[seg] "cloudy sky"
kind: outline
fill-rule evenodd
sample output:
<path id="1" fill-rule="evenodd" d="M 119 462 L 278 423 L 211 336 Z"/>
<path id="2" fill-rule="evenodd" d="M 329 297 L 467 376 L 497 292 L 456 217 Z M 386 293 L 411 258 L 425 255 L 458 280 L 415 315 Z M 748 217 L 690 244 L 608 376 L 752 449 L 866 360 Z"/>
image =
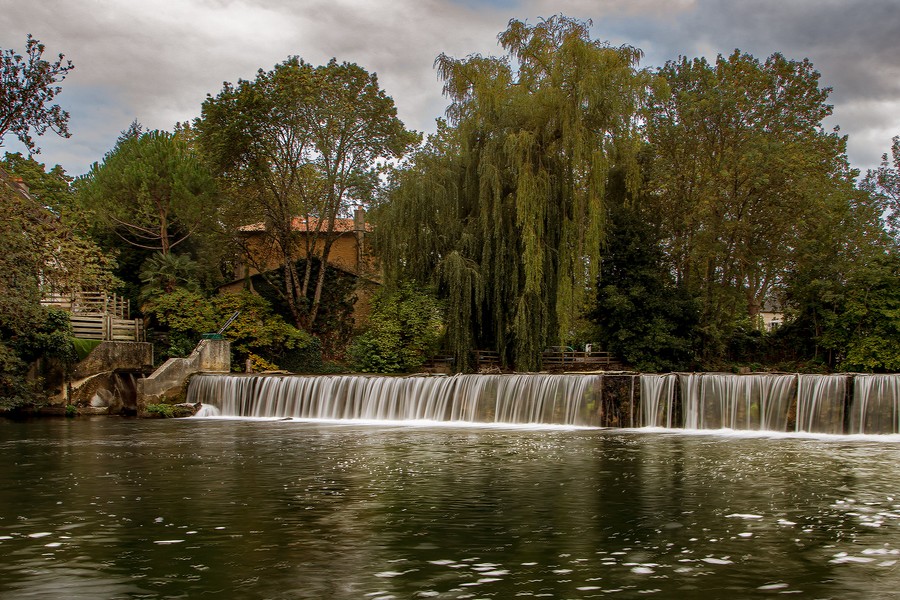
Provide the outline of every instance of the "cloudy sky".
<path id="1" fill-rule="evenodd" d="M 27 32 L 48 46 L 45 57 L 63 53 L 76 65 L 56 100 L 71 113 L 69 140 L 50 134 L 38 139 L 41 162 L 61 165 L 72 175 L 82 174 L 111 148 L 120 132 L 136 118 L 147 128 L 166 129 L 197 116 L 206 94 L 218 94 L 224 81 L 253 78 L 259 67 L 268 70 L 292 54 L 318 65 L 332 57 L 357 63 L 378 75 L 382 87 L 394 98 L 401 119 L 410 127 L 428 133 L 446 106 L 432 63 L 440 52 L 459 57 L 474 53 L 498 54 L 496 37 L 511 17 L 531 21 L 557 13 L 593 21 L 594 36 L 614 43 L 635 45 L 645 52 L 644 66 L 656 67 L 681 55 L 711 57 L 739 48 L 762 59 L 775 51 L 795 59 L 809 58 L 822 74 L 822 84 L 833 88 L 834 115 L 827 124 L 849 135 L 849 159 L 859 169 L 876 166 L 900 127 L 900 0 L 391 0 L 42 0 L 27 2 L 0 1 L 0 48 L 23 50 Z M 9 152 L 23 149 L 8 135 L 3 146 Z"/>

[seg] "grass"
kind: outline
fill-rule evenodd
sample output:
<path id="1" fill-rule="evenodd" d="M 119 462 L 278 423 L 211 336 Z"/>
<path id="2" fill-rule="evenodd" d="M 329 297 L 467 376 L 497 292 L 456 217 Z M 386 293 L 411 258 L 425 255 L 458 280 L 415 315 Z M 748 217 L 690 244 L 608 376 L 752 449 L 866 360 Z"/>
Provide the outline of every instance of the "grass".
<path id="1" fill-rule="evenodd" d="M 102 343 L 101 340 L 74 338 L 73 341 L 78 360 L 82 360 L 87 357 L 88 354 L 100 344 Z"/>

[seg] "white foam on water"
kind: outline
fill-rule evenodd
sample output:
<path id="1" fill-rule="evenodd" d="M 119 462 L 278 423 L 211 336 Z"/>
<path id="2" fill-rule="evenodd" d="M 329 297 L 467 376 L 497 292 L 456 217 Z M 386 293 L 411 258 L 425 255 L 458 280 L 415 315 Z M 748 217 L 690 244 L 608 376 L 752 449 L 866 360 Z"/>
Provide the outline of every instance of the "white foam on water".
<path id="1" fill-rule="evenodd" d="M 733 564 L 733 561 L 729 560 L 725 558 L 706 557 L 699 559 L 705 562 L 711 564 L 722 565 Z"/>
<path id="2" fill-rule="evenodd" d="M 508 423 L 453 421 L 441 421 L 421 419 L 399 420 L 353 419 L 334 419 L 279 417 L 214 416 L 203 416 L 203 420 L 218 421 L 268 422 L 339 426 L 394 427 L 425 428 L 451 428 L 505 430 L 556 430 L 561 431 L 602 430 L 607 428 L 571 425 L 535 423 Z"/>
<path id="3" fill-rule="evenodd" d="M 900 434 L 832 434 L 805 432 L 764 430 L 738 430 L 726 428 L 718 429 L 697 429 L 654 427 L 616 429 L 616 431 L 635 433 L 647 433 L 694 436 L 703 436 L 742 439 L 791 439 L 810 440 L 830 442 L 845 442 L 850 441 L 892 443 L 900 443 Z"/>

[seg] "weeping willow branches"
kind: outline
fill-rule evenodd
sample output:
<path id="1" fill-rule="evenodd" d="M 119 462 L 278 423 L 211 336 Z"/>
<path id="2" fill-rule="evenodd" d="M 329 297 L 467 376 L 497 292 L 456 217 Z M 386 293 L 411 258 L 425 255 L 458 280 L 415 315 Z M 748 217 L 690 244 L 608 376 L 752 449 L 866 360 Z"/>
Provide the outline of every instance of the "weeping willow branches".
<path id="1" fill-rule="evenodd" d="M 637 113 L 648 85 L 648 75 L 636 67 L 642 53 L 631 46 L 613 47 L 591 38 L 588 23 L 556 15 L 533 26 L 514 19 L 498 38 L 507 55 L 500 57 L 471 56 L 461 60 L 442 54 L 434 61 L 449 101 L 448 120 L 398 177 L 390 203 L 382 213 L 382 251 L 389 274 L 436 283 L 450 303 L 448 330 L 460 366 L 473 346 L 497 349 L 505 363 L 524 370 L 540 368 L 540 353 L 546 345 L 565 338 L 574 317 L 581 311 L 597 270 L 604 225 L 603 199 L 607 174 L 612 165 L 633 165 L 637 151 Z"/>

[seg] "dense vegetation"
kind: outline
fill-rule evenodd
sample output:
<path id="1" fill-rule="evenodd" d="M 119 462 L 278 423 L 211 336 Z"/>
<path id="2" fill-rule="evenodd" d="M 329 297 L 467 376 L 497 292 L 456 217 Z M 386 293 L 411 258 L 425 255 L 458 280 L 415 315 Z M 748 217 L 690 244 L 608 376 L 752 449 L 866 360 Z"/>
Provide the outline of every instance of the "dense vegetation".
<path id="1" fill-rule="evenodd" d="M 159 359 L 188 353 L 201 335 L 215 330 L 237 310 L 241 315 L 229 331 L 237 368 L 316 370 L 342 368 L 379 372 L 414 370 L 435 353 L 453 357 L 456 369 L 469 370 L 474 349 L 495 350 L 506 368 L 541 369 L 541 352 L 552 345 L 601 345 L 627 364 L 643 370 L 754 368 L 900 370 L 900 261 L 900 138 L 878 167 L 861 177 L 847 164 L 845 135 L 824 129 L 829 93 L 810 62 L 775 54 L 762 60 L 740 51 L 711 60 L 680 57 L 656 69 L 640 66 L 641 50 L 593 39 L 589 23 L 557 15 L 532 25 L 514 19 L 498 37 L 503 56 L 438 57 L 435 63 L 450 105 L 425 142 L 399 122 L 393 101 L 363 67 L 334 60 L 316 67 L 295 56 L 207 97 L 195 122 L 177 124 L 172 131 L 145 131 L 136 120 L 88 174 L 77 180 L 18 154 L 6 154 L 1 194 L 7 213 L 0 235 L 0 408 L 31 402 L 39 395 L 40 382 L 25 375 L 39 357 L 68 364 L 76 358 L 65 316 L 40 307 L 41 296 L 83 290 L 115 291 L 132 299 L 149 326 Z M 31 133 L 68 135 L 66 112 L 52 102 L 72 64 L 41 60 L 42 45 L 28 36 L 25 57 L 7 49 L 2 56 L 4 107 L 0 128 L 36 150 Z M 330 266 L 337 226 L 356 208 L 371 209 L 383 288 L 368 299 L 374 283 Z M 238 294 L 220 294 L 219 285 L 235 281 L 237 264 L 251 267 Z M 253 224 L 264 240 L 252 249 L 238 228 Z M 779 328 L 764 328 L 762 314 L 773 308 L 784 315 Z M 358 323 L 353 315 L 359 299 L 370 309 Z M 15 176 L 27 183 L 30 193 L 16 191 Z"/>

